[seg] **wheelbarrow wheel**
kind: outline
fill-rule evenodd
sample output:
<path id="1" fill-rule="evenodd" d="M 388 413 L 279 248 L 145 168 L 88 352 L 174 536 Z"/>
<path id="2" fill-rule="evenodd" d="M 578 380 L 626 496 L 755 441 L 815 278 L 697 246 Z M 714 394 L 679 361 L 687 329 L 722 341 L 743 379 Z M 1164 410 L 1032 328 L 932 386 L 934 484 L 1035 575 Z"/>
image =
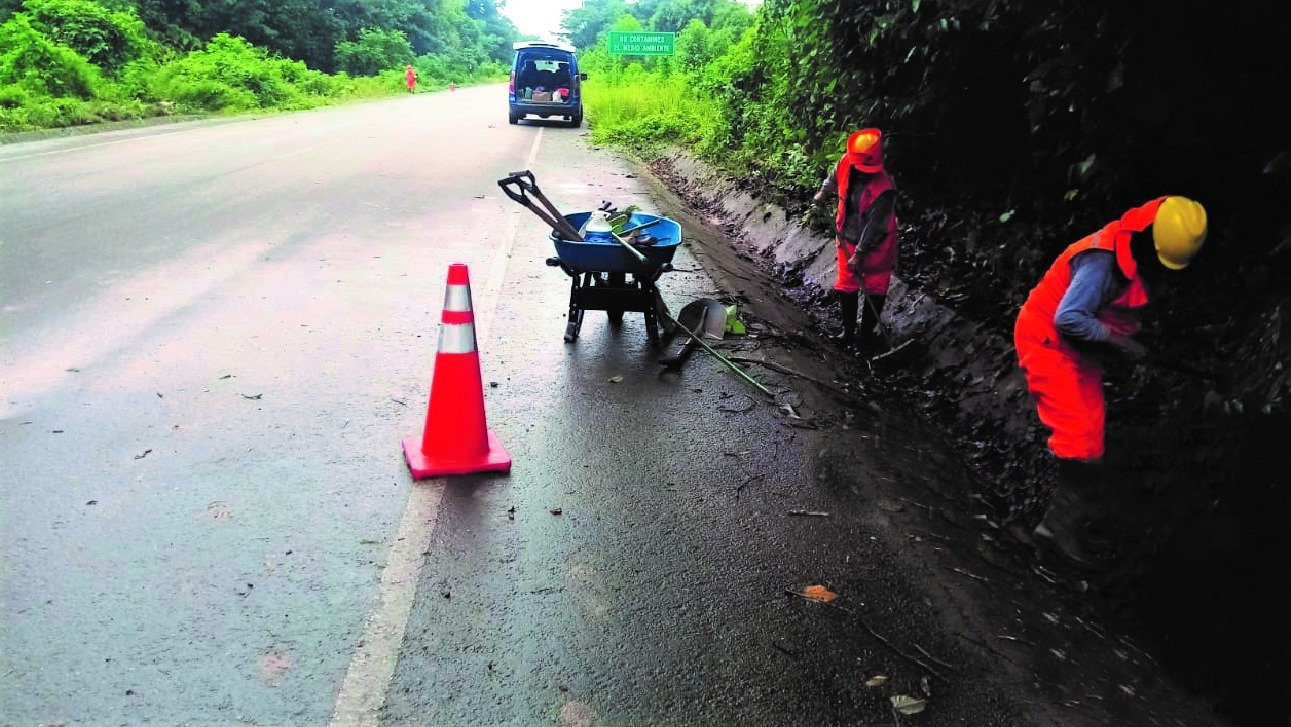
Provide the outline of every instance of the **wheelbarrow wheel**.
<path id="1" fill-rule="evenodd" d="M 578 338 L 584 314 L 584 310 L 580 308 L 571 310 L 568 316 L 566 328 L 563 339 L 567 343 L 572 343 Z"/>
<path id="2" fill-rule="evenodd" d="M 585 310 L 577 302 L 579 289 L 593 284 L 594 275 L 590 273 L 580 273 L 572 277 L 569 307 L 567 313 L 567 323 L 563 338 L 566 343 L 572 343 L 578 338 Z"/>
<path id="3" fill-rule="evenodd" d="M 606 277 L 606 284 L 610 286 L 619 287 L 624 287 L 626 284 L 626 273 L 608 273 Z M 606 310 L 607 316 L 610 324 L 617 327 L 622 324 L 624 313 L 622 309 L 611 308 Z"/>

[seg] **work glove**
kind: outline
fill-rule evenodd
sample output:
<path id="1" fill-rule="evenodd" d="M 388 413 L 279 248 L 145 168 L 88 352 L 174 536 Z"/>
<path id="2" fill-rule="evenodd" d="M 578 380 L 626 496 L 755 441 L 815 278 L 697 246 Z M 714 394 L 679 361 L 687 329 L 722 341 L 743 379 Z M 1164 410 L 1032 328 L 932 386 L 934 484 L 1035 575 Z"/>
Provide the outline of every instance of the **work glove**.
<path id="1" fill-rule="evenodd" d="M 1132 361 L 1140 361 L 1147 355 L 1148 351 L 1141 343 L 1128 336 L 1116 333 L 1110 333 L 1107 341 L 1115 350 L 1128 359 Z"/>

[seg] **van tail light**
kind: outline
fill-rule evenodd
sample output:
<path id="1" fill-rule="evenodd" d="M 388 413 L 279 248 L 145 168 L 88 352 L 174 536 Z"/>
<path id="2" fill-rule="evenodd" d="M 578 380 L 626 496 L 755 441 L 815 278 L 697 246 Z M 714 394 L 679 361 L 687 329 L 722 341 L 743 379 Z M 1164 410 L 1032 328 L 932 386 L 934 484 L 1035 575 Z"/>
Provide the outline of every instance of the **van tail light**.
<path id="1" fill-rule="evenodd" d="M 509 88 L 509 93 L 514 94 L 515 92 L 515 73 L 513 70 L 510 75 Z"/>

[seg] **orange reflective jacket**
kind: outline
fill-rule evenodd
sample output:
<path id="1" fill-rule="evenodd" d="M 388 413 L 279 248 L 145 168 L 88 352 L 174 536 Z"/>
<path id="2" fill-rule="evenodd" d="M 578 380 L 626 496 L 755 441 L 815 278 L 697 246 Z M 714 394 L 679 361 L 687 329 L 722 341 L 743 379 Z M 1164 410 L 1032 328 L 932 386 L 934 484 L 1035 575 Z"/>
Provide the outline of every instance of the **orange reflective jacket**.
<path id="1" fill-rule="evenodd" d="M 870 294 L 886 294 L 891 276 L 898 260 L 898 238 L 896 214 L 888 218 L 886 236 L 877 246 L 863 257 L 859 266 L 865 288 Z M 839 199 L 836 214 L 836 229 L 841 232 L 844 226 L 851 165 L 847 155 L 843 155 L 836 167 L 835 176 L 838 186 Z M 864 214 L 881 194 L 895 188 L 885 171 L 879 171 L 871 176 L 860 196 L 858 214 Z"/>
<path id="2" fill-rule="evenodd" d="M 1114 252 L 1118 269 L 1130 283 L 1121 294 L 1098 311 L 1096 317 L 1114 333 L 1130 336 L 1139 331 L 1139 312 L 1148 302 L 1148 291 L 1137 270 L 1137 263 L 1131 254 L 1130 245 L 1132 234 L 1146 229 L 1153 223 L 1158 209 L 1165 197 L 1161 197 L 1126 212 L 1121 218 L 1066 248 L 1031 292 L 1019 314 L 1017 325 L 1019 335 L 1039 341 L 1047 340 L 1063 345 L 1054 321 L 1059 305 L 1071 282 L 1070 261 L 1076 255 L 1092 248 Z"/>

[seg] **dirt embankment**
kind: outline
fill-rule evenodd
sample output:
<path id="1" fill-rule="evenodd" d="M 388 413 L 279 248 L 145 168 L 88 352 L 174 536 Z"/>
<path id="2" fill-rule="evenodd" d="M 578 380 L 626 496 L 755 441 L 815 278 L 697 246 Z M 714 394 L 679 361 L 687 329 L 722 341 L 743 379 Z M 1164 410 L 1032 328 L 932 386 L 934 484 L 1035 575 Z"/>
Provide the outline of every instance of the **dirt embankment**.
<path id="1" fill-rule="evenodd" d="M 1291 681 L 1291 637 L 1283 619 L 1291 612 L 1284 556 L 1289 548 L 1279 533 L 1291 512 L 1291 493 L 1281 483 L 1282 448 L 1291 438 L 1291 420 L 1280 405 L 1291 384 L 1284 362 L 1291 335 L 1284 311 L 1276 307 L 1248 318 L 1238 348 L 1245 356 L 1204 377 L 1192 372 L 1108 366 L 1109 442 L 1104 496 L 1113 506 L 1120 560 L 1098 585 L 1110 605 L 1155 648 L 1180 681 L 1215 700 L 1217 710 L 1241 725 L 1285 724 L 1291 712 L 1270 698 Z M 1048 498 L 1053 468 L 1011 344 L 1012 310 L 991 300 L 990 292 L 898 269 L 883 316 L 894 344 L 911 342 L 898 354 L 876 364 L 873 392 L 897 399 L 943 431 L 988 486 L 985 494 L 1004 525 L 1028 531 Z M 714 169 L 684 153 L 675 151 L 650 159 L 650 168 L 690 203 L 720 219 L 754 257 L 746 262 L 767 267 L 816 332 L 838 330 L 838 310 L 830 295 L 835 266 L 832 239 L 812 231 L 782 207 L 762 201 Z M 933 245 L 903 224 L 902 268 L 918 265 L 945 244 Z"/>

